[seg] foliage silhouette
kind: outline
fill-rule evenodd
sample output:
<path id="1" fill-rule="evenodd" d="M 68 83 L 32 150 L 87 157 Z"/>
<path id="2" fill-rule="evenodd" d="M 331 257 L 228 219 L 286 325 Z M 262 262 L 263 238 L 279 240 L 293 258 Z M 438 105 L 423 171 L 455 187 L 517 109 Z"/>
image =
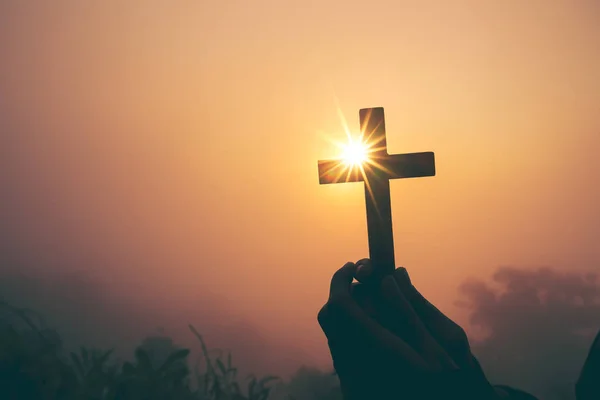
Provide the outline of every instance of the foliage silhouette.
<path id="1" fill-rule="evenodd" d="M 111 359 L 113 350 L 90 349 L 83 347 L 77 352 L 65 353 L 59 335 L 53 330 L 45 326 L 43 319 L 31 311 L 14 307 L 1 301 L 0 336 L 0 391 L 6 399 L 91 399 L 106 400 L 129 399 L 234 400 L 266 400 L 280 378 L 273 376 L 261 377 L 249 376 L 244 391 L 237 377 L 237 370 L 233 367 L 231 355 L 211 357 L 204 339 L 192 325 L 188 326 L 201 345 L 205 367 L 204 373 L 197 362 L 193 377 L 188 366 L 189 349 L 176 348 L 169 338 L 148 338 L 134 350 L 134 360 L 121 363 Z M 161 358 L 159 354 L 167 349 L 171 352 Z"/>

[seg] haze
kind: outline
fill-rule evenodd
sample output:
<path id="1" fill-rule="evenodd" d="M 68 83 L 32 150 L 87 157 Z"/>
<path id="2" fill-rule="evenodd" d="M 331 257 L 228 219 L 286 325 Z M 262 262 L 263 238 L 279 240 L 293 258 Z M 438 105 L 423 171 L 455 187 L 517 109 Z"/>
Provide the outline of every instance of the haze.
<path id="1" fill-rule="evenodd" d="M 435 151 L 437 177 L 392 182 L 396 262 L 407 267 L 414 282 L 429 299 L 463 324 L 467 313 L 454 305 L 458 288 L 466 278 L 487 278 L 498 265 L 598 270 L 600 225 L 600 157 L 600 3 L 594 0 L 507 2 L 309 1 L 52 1 L 1 1 L 0 7 L 0 255 L 3 275 L 15 277 L 15 269 L 40 281 L 32 294 L 27 296 L 3 277 L 4 291 L 63 317 L 73 332 L 93 332 L 96 342 L 119 344 L 161 326 L 180 341 L 188 341 L 187 323 L 194 323 L 214 346 L 236 347 L 239 360 L 260 370 L 293 371 L 299 364 L 330 365 L 326 344 L 315 315 L 326 298 L 331 274 L 345 262 L 368 256 L 362 183 L 318 186 L 317 160 L 338 155 L 326 138 L 344 139 L 338 108 L 356 131 L 359 108 L 385 106 L 389 152 Z M 75 272 L 91 282 L 76 294 L 69 284 Z M 85 310 L 67 319 L 66 305 Z"/>

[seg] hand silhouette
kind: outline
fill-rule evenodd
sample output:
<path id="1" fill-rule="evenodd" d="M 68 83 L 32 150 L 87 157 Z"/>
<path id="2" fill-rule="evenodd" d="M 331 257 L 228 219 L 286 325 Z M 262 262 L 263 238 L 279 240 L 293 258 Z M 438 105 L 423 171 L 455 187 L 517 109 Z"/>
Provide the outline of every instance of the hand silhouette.
<path id="1" fill-rule="evenodd" d="M 318 320 L 327 338 L 335 369 L 339 377 L 343 394 L 347 400 L 362 399 L 495 399 L 502 398 L 488 381 L 471 351 L 467 337 L 463 329 L 447 317 L 423 297 L 412 284 L 406 270 L 401 268 L 377 282 L 373 267 L 367 258 L 355 263 L 347 263 L 332 276 L 329 300 L 319 312 Z M 352 284 L 354 278 L 359 278 L 361 283 Z"/>
<path id="2" fill-rule="evenodd" d="M 591 400 L 600 398 L 600 332 L 598 332 L 588 354 L 576 385 L 576 400 Z"/>

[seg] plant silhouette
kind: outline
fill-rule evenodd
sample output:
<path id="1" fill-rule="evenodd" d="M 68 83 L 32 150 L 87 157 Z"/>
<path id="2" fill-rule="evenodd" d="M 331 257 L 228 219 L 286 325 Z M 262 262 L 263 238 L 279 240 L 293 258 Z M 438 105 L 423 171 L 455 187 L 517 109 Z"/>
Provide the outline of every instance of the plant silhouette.
<path id="1" fill-rule="evenodd" d="M 169 338 L 148 338 L 134 350 L 134 360 L 121 363 L 111 358 L 113 350 L 90 349 L 82 347 L 76 352 L 65 353 L 58 333 L 45 326 L 42 318 L 31 311 L 17 308 L 2 302 L 3 313 L 0 322 L 0 391 L 6 399 L 96 399 L 108 400 L 127 399 L 236 400 L 266 400 L 278 378 L 274 376 L 259 377 L 249 376 L 246 380 L 246 387 L 242 388 L 237 376 L 237 369 L 233 367 L 231 355 L 211 357 L 203 337 L 191 324 L 189 328 L 200 343 L 205 367 L 203 373 L 198 362 L 193 375 L 188 365 L 189 349 L 176 348 Z M 161 359 L 160 352 L 171 351 Z"/>

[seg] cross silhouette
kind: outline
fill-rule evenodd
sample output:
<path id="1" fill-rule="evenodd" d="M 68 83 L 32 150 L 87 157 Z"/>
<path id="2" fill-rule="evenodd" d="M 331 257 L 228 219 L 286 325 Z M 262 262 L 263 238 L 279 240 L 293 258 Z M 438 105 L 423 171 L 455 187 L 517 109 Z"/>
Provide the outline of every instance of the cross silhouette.
<path id="1" fill-rule="evenodd" d="M 395 263 L 393 237 L 389 180 L 393 179 L 435 176 L 435 161 L 433 152 L 428 152 L 390 155 L 387 151 L 384 111 L 383 107 L 361 109 L 359 112 L 361 133 L 368 148 L 368 160 L 358 165 L 348 165 L 342 160 L 326 160 L 318 161 L 319 180 L 320 184 L 326 184 L 350 182 L 365 182 L 365 194 L 369 251 L 369 256 L 377 271 L 381 274 L 392 273 L 396 268 Z"/>

